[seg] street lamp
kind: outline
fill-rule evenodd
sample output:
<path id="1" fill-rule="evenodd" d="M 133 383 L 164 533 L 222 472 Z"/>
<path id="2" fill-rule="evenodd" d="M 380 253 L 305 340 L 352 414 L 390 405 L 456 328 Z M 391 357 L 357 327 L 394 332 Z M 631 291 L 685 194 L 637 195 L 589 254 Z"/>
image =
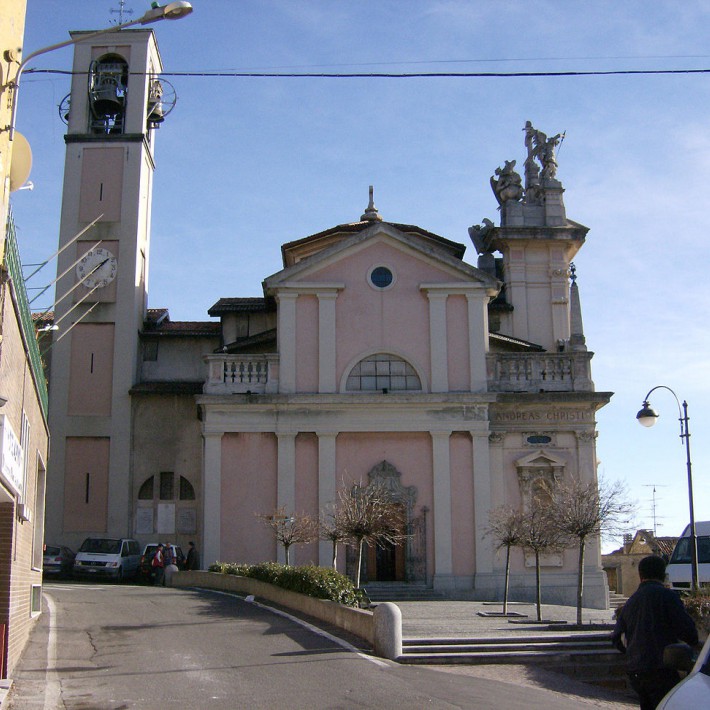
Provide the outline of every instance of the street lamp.
<path id="1" fill-rule="evenodd" d="M 694 511 L 691 456 L 690 451 L 690 439 L 688 409 L 687 401 L 683 400 L 682 407 L 675 392 L 669 387 L 661 385 L 651 389 L 644 398 L 642 409 L 637 413 L 636 417 L 640 424 L 646 427 L 654 426 L 659 415 L 650 405 L 649 398 L 650 394 L 657 389 L 664 389 L 669 391 L 675 399 L 678 406 L 680 426 L 680 438 L 685 440 L 690 522 L 691 568 L 691 588 L 696 591 L 699 587 L 697 541 Z"/>
<path id="2" fill-rule="evenodd" d="M 12 111 L 9 129 L 9 141 L 13 141 L 14 137 L 17 112 L 19 86 L 22 73 L 28 62 L 37 56 L 106 34 L 113 33 L 125 28 L 137 25 L 147 25 L 164 19 L 171 20 L 179 19 L 190 14 L 193 9 L 190 2 L 183 0 L 176 0 L 161 6 L 156 2 L 152 2 L 151 9 L 138 19 L 79 36 L 66 41 L 48 46 L 31 53 L 21 61 L 14 79 L 7 84 L 13 92 Z M 11 60 L 13 54 L 10 50 L 6 55 L 6 59 Z"/>

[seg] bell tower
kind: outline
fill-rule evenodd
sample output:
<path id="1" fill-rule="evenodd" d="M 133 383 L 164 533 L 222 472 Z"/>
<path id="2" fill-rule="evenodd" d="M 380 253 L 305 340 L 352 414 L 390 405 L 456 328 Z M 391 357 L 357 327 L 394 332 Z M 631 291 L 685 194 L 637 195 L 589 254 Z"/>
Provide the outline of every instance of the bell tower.
<path id="1" fill-rule="evenodd" d="M 61 115 L 68 124 L 59 246 L 57 296 L 51 357 L 50 427 L 52 432 L 52 462 L 48 476 L 47 537 L 77 546 L 87 535 L 133 536 L 131 493 L 131 404 L 129 391 L 137 379 L 139 364 L 139 335 L 146 313 L 155 129 L 165 116 L 163 98 L 166 82 L 158 78 L 163 67 L 153 31 L 146 29 L 126 30 L 98 37 L 89 32 L 71 32 L 75 45 L 71 93 L 62 103 Z"/>

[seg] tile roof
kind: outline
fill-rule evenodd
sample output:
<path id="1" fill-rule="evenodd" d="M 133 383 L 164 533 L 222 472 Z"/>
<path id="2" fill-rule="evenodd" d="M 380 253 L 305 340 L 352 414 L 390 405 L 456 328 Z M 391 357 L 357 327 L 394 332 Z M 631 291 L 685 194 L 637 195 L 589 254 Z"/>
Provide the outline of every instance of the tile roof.
<path id="1" fill-rule="evenodd" d="M 231 312 L 254 312 L 273 311 L 277 308 L 275 302 L 272 298 L 256 297 L 222 297 L 208 310 L 208 315 L 215 316 Z"/>

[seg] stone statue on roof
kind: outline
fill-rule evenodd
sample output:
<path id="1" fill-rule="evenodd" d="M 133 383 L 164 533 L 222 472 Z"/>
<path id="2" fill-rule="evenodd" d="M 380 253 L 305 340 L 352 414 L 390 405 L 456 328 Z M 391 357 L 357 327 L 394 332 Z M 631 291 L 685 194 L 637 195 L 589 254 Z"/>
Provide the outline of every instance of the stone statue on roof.
<path id="1" fill-rule="evenodd" d="M 539 160 L 542 170 L 540 177 L 544 179 L 555 179 L 558 165 L 557 165 L 555 149 L 564 138 L 564 134 L 557 134 L 550 138 L 543 132 L 534 128 L 529 120 L 525 126 L 525 142 L 528 152 L 528 156 L 526 160 L 526 181 L 536 175 L 538 171 L 535 159 Z"/>
<path id="2" fill-rule="evenodd" d="M 495 175 L 490 178 L 491 186 L 498 203 L 501 205 L 510 200 L 519 201 L 523 196 L 522 178 L 514 169 L 516 162 L 515 160 L 509 161 L 506 160 L 504 166 L 495 169 Z"/>

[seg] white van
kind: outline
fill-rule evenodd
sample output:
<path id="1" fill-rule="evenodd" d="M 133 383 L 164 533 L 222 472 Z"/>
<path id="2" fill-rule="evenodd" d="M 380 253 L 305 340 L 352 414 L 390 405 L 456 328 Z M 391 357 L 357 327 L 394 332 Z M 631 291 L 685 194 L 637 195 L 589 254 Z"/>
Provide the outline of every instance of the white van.
<path id="1" fill-rule="evenodd" d="M 73 573 L 75 577 L 100 577 L 114 579 L 119 581 L 129 577 L 135 577 L 140 561 L 140 547 L 138 541 L 131 539 L 101 538 L 87 538 L 81 545 L 74 561 Z"/>
<path id="2" fill-rule="evenodd" d="M 671 588 L 678 590 L 689 590 L 691 586 L 691 559 L 690 528 L 688 524 L 676 545 L 667 567 L 667 573 Z M 698 577 L 700 585 L 710 585 L 710 521 L 695 522 L 696 531 L 698 558 Z"/>

